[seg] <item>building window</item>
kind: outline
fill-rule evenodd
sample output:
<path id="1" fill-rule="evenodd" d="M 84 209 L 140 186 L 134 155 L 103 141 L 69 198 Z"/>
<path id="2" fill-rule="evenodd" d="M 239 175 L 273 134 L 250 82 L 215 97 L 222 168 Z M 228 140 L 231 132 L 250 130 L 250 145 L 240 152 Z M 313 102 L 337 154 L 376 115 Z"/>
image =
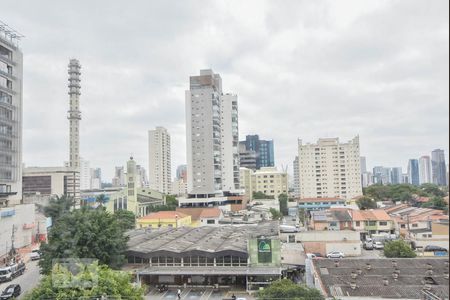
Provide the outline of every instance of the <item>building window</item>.
<path id="1" fill-rule="evenodd" d="M 380 221 L 379 224 L 381 226 L 387 226 L 387 222 L 385 221 Z"/>

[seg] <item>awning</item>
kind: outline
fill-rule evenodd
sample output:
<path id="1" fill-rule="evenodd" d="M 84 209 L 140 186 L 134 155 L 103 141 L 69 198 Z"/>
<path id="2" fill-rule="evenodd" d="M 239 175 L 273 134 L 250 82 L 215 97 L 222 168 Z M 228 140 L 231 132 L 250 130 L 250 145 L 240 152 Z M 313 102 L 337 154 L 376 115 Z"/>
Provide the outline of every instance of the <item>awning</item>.
<path id="1" fill-rule="evenodd" d="M 143 275 L 207 275 L 205 276 L 212 275 L 237 276 L 251 276 L 268 275 L 272 276 L 281 275 L 282 268 L 277 267 L 152 267 L 143 269 L 136 270 L 136 274 Z"/>

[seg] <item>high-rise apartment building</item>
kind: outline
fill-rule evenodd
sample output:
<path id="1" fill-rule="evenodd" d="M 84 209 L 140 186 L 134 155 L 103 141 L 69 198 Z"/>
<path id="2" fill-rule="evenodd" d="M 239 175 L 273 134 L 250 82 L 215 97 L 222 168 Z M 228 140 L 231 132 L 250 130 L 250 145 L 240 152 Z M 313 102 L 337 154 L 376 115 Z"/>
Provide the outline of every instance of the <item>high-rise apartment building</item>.
<path id="1" fill-rule="evenodd" d="M 263 167 L 272 167 L 275 165 L 274 160 L 274 145 L 273 140 L 261 140 L 258 135 L 247 135 L 245 141 L 241 141 L 240 144 L 245 146 L 246 151 L 254 151 L 256 155 L 256 169 L 259 169 Z"/>
<path id="2" fill-rule="evenodd" d="M 298 140 L 300 185 L 300 198 L 334 198 L 351 199 L 362 194 L 361 180 L 360 157 L 359 136 L 357 136 L 347 143 L 341 143 L 338 138 L 320 138 L 316 144 L 303 144 L 302 140 Z"/>
<path id="3" fill-rule="evenodd" d="M 140 165 L 136 165 L 136 172 L 139 185 L 139 187 L 143 187 L 147 188 L 149 187 L 149 183 L 147 175 L 146 169 Z"/>
<path id="4" fill-rule="evenodd" d="M 81 86 L 80 81 L 81 69 L 81 65 L 77 59 L 71 59 L 68 66 L 69 84 L 70 108 L 68 112 L 69 125 L 70 133 L 70 148 L 69 163 L 69 167 L 79 170 L 80 162 L 80 151 L 79 126 L 79 122 L 81 119 L 80 104 Z"/>
<path id="5" fill-rule="evenodd" d="M 391 167 L 390 173 L 391 181 L 390 179 L 391 184 L 401 184 L 403 180 L 402 175 L 402 168 L 400 167 L 393 167 L 392 169 Z"/>
<path id="6" fill-rule="evenodd" d="M 365 172 L 361 174 L 361 183 L 363 188 L 367 187 L 373 184 L 373 176 L 372 172 Z"/>
<path id="7" fill-rule="evenodd" d="M 222 94 L 222 81 L 220 75 L 215 73 L 211 70 L 201 70 L 199 76 L 190 76 L 190 90 L 186 91 L 186 115 L 188 192 L 191 196 L 202 195 L 207 197 L 232 193 L 239 189 L 239 164 L 238 141 L 238 118 L 237 95 Z"/>
<path id="8" fill-rule="evenodd" d="M 23 56 L 18 44 L 21 35 L 9 27 L 5 24 L 0 22 L 0 206 L 10 204 L 18 204 L 22 198 L 22 102 L 23 78 L 22 74 L 23 68 Z"/>
<path id="9" fill-rule="evenodd" d="M 430 156 L 423 156 L 419 158 L 419 180 L 420 184 L 429 183 L 433 182 L 432 181 L 431 172 L 431 165 Z"/>
<path id="10" fill-rule="evenodd" d="M 433 183 L 439 185 L 439 186 L 443 186 L 447 185 L 446 172 L 446 168 L 445 155 L 444 150 L 438 149 L 436 149 L 432 151 L 431 159 L 432 171 L 432 179 Z"/>
<path id="11" fill-rule="evenodd" d="M 300 175 L 299 164 L 299 160 L 298 156 L 296 156 L 293 162 L 293 174 L 294 172 L 293 183 L 294 195 L 296 198 L 300 197 Z"/>
<path id="12" fill-rule="evenodd" d="M 417 159 L 409 159 L 408 164 L 408 170 L 407 168 L 408 175 L 408 183 L 417 186 L 420 184 L 419 175 L 419 163 Z"/>
<path id="13" fill-rule="evenodd" d="M 153 130 L 150 130 L 148 135 L 149 151 L 149 187 L 162 193 L 166 194 L 170 194 L 171 190 L 171 142 L 169 132 L 163 127 L 157 127 Z"/>

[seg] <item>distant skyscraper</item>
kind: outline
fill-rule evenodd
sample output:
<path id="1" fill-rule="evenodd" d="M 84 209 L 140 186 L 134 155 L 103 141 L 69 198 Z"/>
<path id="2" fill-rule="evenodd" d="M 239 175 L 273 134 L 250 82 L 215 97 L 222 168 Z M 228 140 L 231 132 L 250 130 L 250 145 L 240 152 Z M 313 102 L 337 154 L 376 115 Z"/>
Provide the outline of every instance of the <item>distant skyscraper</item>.
<path id="1" fill-rule="evenodd" d="M 121 186 L 125 186 L 126 180 L 125 176 L 124 167 L 122 166 L 116 166 L 115 169 L 115 175 L 112 181 L 112 186 L 117 187 Z"/>
<path id="2" fill-rule="evenodd" d="M 211 70 L 200 70 L 200 76 L 190 76 L 190 90 L 186 91 L 186 118 L 188 185 L 188 194 L 193 195 L 222 195 L 227 192 L 234 192 L 239 189 L 238 118 L 237 95 L 222 94 L 222 81 L 220 75 L 215 73 Z"/>
<path id="3" fill-rule="evenodd" d="M 156 130 L 149 130 L 149 187 L 162 193 L 167 194 L 171 194 L 171 180 L 172 182 L 171 173 L 171 145 L 170 136 L 167 130 L 162 127 L 156 127 Z"/>
<path id="4" fill-rule="evenodd" d="M 0 22 L 0 206 L 19 204 L 22 199 L 22 142 L 23 80 L 23 55 L 18 45 L 21 35 L 6 25 Z"/>
<path id="5" fill-rule="evenodd" d="M 92 168 L 90 169 L 91 177 L 91 189 L 100 189 L 102 188 L 101 173 L 101 169 L 99 168 Z"/>
<path id="6" fill-rule="evenodd" d="M 293 166 L 294 178 L 293 177 L 294 193 L 295 197 L 300 197 L 300 175 L 299 164 L 299 160 L 298 156 L 296 156 L 293 162 Z"/>
<path id="7" fill-rule="evenodd" d="M 79 165 L 80 177 L 80 190 L 87 190 L 91 188 L 91 175 L 90 162 L 81 158 L 79 160 L 80 167 Z"/>
<path id="8" fill-rule="evenodd" d="M 255 151 L 251 150 L 247 150 L 245 142 L 246 141 L 242 142 L 242 140 L 239 144 L 240 168 L 241 167 L 250 169 L 254 171 L 256 170 L 257 162 L 257 156 Z"/>
<path id="9" fill-rule="evenodd" d="M 431 167 L 430 156 L 423 156 L 419 158 L 419 180 L 420 184 L 429 183 L 433 182 L 432 181 L 431 174 Z"/>
<path id="10" fill-rule="evenodd" d="M 245 141 L 241 142 L 245 144 L 246 150 L 250 150 L 255 151 L 256 155 L 256 169 L 260 169 L 262 167 L 272 167 L 275 165 L 274 160 L 274 145 L 273 140 L 260 140 L 258 135 L 247 135 Z"/>
<path id="11" fill-rule="evenodd" d="M 367 173 L 366 158 L 367 157 L 362 156 L 360 158 L 360 162 L 361 174 L 365 173 L 366 171 Z"/>
<path id="12" fill-rule="evenodd" d="M 361 174 L 361 183 L 363 188 L 367 187 L 373 184 L 373 174 L 370 172 L 366 172 Z"/>
<path id="13" fill-rule="evenodd" d="M 410 159 L 408 163 L 408 179 L 410 184 L 417 186 L 420 184 L 419 175 L 419 163 L 417 159 Z"/>
<path id="14" fill-rule="evenodd" d="M 136 170 L 137 178 L 139 181 L 139 186 L 142 187 L 147 188 L 149 187 L 149 183 L 146 170 L 145 169 L 145 168 L 140 165 L 136 165 Z"/>
<path id="15" fill-rule="evenodd" d="M 359 136 L 346 143 L 341 143 L 338 138 L 320 138 L 316 144 L 302 144 L 302 140 L 298 141 L 299 154 L 300 188 L 301 198 L 321 198 L 338 197 L 344 199 L 351 199 L 362 194 L 360 159 Z"/>
<path id="16" fill-rule="evenodd" d="M 382 185 L 390 184 L 391 182 L 391 170 L 392 169 L 381 166 L 377 166 L 373 168 L 373 180 L 375 184 L 384 184 Z"/>
<path id="17" fill-rule="evenodd" d="M 178 166 L 176 172 L 176 177 L 177 179 L 181 179 L 185 182 L 187 183 L 187 165 L 183 164 Z"/>
<path id="18" fill-rule="evenodd" d="M 402 183 L 406 184 L 410 183 L 409 182 L 408 174 L 407 173 L 403 173 L 402 176 Z"/>
<path id="19" fill-rule="evenodd" d="M 438 149 L 436 149 L 432 151 L 431 161 L 432 169 L 432 178 L 433 183 L 439 185 L 439 186 L 443 186 L 447 185 L 446 172 L 446 168 L 445 155 L 444 150 Z"/>
<path id="20" fill-rule="evenodd" d="M 391 170 L 390 177 L 391 175 L 391 183 L 394 184 L 401 184 L 403 180 L 402 175 L 402 168 L 400 167 L 393 167 Z"/>

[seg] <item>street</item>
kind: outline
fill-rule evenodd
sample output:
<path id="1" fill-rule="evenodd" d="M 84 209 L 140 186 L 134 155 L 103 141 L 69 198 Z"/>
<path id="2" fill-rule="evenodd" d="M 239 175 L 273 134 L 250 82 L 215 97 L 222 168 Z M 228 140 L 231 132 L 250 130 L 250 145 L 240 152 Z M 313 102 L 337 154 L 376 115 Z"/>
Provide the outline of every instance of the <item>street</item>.
<path id="1" fill-rule="evenodd" d="M 9 284 L 18 284 L 21 286 L 22 292 L 18 299 L 21 299 L 25 293 L 37 286 L 41 278 L 41 276 L 39 273 L 38 261 L 29 261 L 26 265 L 26 270 L 24 274 L 14 279 L 10 282 L 6 282 L 0 283 L 0 294 Z"/>

